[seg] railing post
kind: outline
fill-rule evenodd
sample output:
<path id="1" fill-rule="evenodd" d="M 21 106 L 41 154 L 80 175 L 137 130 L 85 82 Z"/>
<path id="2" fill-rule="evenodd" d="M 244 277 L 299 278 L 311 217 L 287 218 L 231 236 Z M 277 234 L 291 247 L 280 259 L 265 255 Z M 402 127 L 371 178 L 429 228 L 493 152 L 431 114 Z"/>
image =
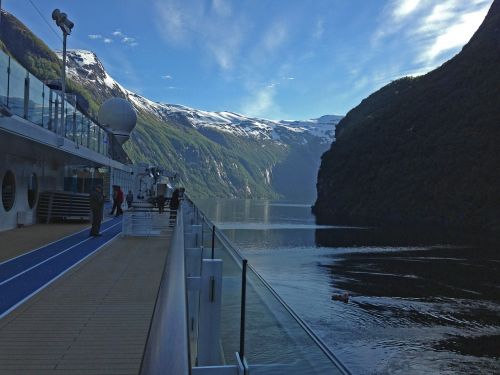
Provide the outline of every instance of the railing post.
<path id="1" fill-rule="evenodd" d="M 11 59 L 9 55 L 8 59 L 7 76 L 7 93 L 6 104 L 9 108 L 10 87 L 10 71 L 11 73 L 10 65 Z"/>
<path id="2" fill-rule="evenodd" d="M 213 225 L 212 230 L 212 234 L 211 251 L 211 259 L 214 259 L 215 243 L 215 225 Z"/>
<path id="3" fill-rule="evenodd" d="M 29 115 L 29 93 L 30 81 L 28 73 L 25 78 L 24 85 L 24 96 L 23 117 L 26 119 L 28 119 Z"/>
<path id="4" fill-rule="evenodd" d="M 243 259 L 242 266 L 242 284 L 241 303 L 241 307 L 240 330 L 240 345 L 239 352 L 241 360 L 243 361 L 245 352 L 245 315 L 246 309 L 246 283 L 247 263 L 247 259 Z"/>
<path id="5" fill-rule="evenodd" d="M 222 260 L 218 259 L 205 259 L 202 264 L 201 277 L 199 320 L 198 361 L 198 366 L 204 366 L 217 365 L 221 363 L 220 342 L 220 330 L 222 291 Z"/>

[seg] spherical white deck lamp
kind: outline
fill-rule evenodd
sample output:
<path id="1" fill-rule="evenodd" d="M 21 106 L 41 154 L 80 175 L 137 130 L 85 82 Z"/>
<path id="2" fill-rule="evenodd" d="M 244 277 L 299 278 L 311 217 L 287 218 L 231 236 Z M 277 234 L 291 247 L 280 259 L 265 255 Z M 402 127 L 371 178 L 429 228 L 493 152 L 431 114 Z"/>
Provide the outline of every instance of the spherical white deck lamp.
<path id="1" fill-rule="evenodd" d="M 70 35 L 73 27 L 74 27 L 74 23 L 68 19 L 67 14 L 62 12 L 61 13 L 59 9 L 55 9 L 52 13 L 52 18 L 61 29 L 63 33 L 63 55 L 62 78 L 62 102 L 61 107 L 62 113 L 61 117 L 62 125 L 59 130 L 64 134 L 65 130 L 64 128 L 66 124 L 65 121 L 65 92 L 66 70 L 65 72 L 66 64 L 66 45 L 67 35 Z"/>
<path id="2" fill-rule="evenodd" d="M 127 100 L 117 97 L 112 97 L 114 98 L 107 99 L 101 106 L 99 110 L 98 117 L 99 122 L 110 132 L 114 135 L 116 139 L 121 145 L 129 139 L 130 135 L 136 124 L 137 120 L 137 115 L 131 104 Z"/>

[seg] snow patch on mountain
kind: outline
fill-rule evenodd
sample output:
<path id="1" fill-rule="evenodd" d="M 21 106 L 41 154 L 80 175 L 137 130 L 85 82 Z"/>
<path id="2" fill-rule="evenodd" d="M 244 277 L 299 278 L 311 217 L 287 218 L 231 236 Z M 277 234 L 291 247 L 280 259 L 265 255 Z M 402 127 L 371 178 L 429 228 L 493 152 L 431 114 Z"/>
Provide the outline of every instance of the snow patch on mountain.
<path id="1" fill-rule="evenodd" d="M 92 82 L 102 87 L 103 96 L 120 96 L 128 99 L 134 106 L 137 111 L 153 115 L 160 120 L 167 122 L 171 121 L 199 129 L 207 128 L 232 134 L 239 137 L 249 137 L 258 140 L 267 140 L 282 143 L 292 140 L 301 144 L 307 144 L 311 138 L 318 138 L 321 143 L 331 143 L 335 138 L 335 127 L 343 116 L 328 115 L 315 119 L 300 121 L 285 120 L 277 121 L 250 117 L 240 114 L 226 111 L 214 112 L 195 109 L 181 105 L 154 102 L 123 87 L 106 72 L 102 64 L 94 53 L 86 50 L 68 50 L 67 54 L 68 60 L 68 73 L 71 78 L 82 83 Z M 59 57 L 62 58 L 62 54 L 58 52 Z"/>

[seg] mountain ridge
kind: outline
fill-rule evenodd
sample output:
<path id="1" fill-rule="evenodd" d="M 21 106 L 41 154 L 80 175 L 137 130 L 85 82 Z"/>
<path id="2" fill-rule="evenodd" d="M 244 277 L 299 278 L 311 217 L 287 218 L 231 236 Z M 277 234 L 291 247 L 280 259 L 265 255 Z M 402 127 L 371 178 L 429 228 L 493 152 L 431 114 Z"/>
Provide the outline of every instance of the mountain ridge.
<path id="1" fill-rule="evenodd" d="M 210 197 L 284 198 L 312 202 L 316 194 L 314 185 L 321 153 L 327 149 L 334 136 L 334 127 L 340 117 L 336 116 L 301 122 L 287 121 L 283 122 L 252 118 L 228 112 L 214 112 L 202 111 L 183 106 L 157 103 L 126 89 L 109 75 L 94 53 L 68 51 L 68 91 L 78 94 L 88 100 L 88 112 L 95 117 L 100 104 L 110 96 L 122 97 L 131 101 L 138 113 L 138 122 L 129 142 L 123 146 L 134 162 L 143 161 L 176 171 L 182 183 L 194 197 Z M 62 64 L 55 54 L 23 24 L 7 12 L 2 11 L 2 22 L 0 29 L 4 49 L 41 80 L 57 79 Z"/>
<path id="2" fill-rule="evenodd" d="M 421 77 L 400 79 L 385 86 L 365 99 L 342 119 L 337 127 L 337 140 L 322 157 L 317 183 L 318 197 L 313 209 L 319 223 L 383 224 L 430 225 L 500 229 L 500 154 L 497 149 L 500 142 L 500 63 L 500 2 L 495 0 L 483 23 L 461 52 L 438 68 Z"/>

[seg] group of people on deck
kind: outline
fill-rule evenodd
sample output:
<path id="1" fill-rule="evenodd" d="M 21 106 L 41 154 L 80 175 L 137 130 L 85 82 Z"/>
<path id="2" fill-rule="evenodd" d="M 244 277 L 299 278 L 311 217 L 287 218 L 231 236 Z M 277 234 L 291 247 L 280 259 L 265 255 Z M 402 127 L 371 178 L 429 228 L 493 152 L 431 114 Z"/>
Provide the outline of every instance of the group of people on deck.
<path id="1" fill-rule="evenodd" d="M 102 187 L 101 185 L 96 185 L 94 190 L 90 195 L 90 205 L 92 217 L 92 225 L 90 235 L 94 237 L 101 236 L 100 231 L 100 227 L 103 217 L 104 204 L 105 198 Z M 109 215 L 115 214 L 115 218 L 123 214 L 122 206 L 124 199 L 124 194 L 119 185 L 113 185 L 113 194 L 112 192 L 113 206 Z M 175 189 L 170 200 L 170 225 L 172 226 L 176 218 L 176 212 L 179 206 L 179 202 L 184 189 Z M 156 202 L 160 214 L 164 212 L 164 206 L 167 199 L 162 195 L 157 197 Z M 133 194 L 130 189 L 126 197 L 127 207 L 129 209 L 131 208 L 133 201 Z"/>

